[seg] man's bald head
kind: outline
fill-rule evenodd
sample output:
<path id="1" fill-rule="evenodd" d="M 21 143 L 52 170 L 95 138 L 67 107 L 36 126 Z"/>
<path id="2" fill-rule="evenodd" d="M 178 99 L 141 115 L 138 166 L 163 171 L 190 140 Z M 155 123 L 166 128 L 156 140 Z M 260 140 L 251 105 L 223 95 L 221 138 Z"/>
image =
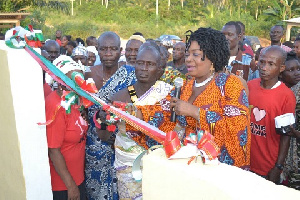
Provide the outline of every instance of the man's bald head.
<path id="1" fill-rule="evenodd" d="M 103 67 L 116 68 L 118 67 L 118 61 L 120 57 L 121 52 L 120 47 L 120 38 L 116 33 L 112 32 L 104 32 L 98 39 L 98 50 L 101 62 L 103 66 Z"/>
<path id="2" fill-rule="evenodd" d="M 108 32 L 104 32 L 103 35 L 102 33 L 98 39 L 98 46 L 100 46 L 103 42 L 104 41 L 108 39 L 110 40 L 114 40 L 120 48 L 121 43 L 120 38 L 115 32 L 107 31 Z"/>
<path id="3" fill-rule="evenodd" d="M 93 46 L 98 47 L 98 42 L 96 37 L 94 36 L 89 36 L 86 40 L 87 47 L 88 46 Z"/>
<path id="4" fill-rule="evenodd" d="M 276 43 L 274 44 L 279 43 L 280 43 L 282 36 L 283 38 L 284 32 L 284 28 L 280 25 L 276 25 L 272 27 L 270 31 L 270 34 L 271 44 Z"/>
<path id="5" fill-rule="evenodd" d="M 44 47 L 46 50 L 47 52 L 47 48 L 52 47 L 54 47 L 58 49 L 60 48 L 59 44 L 54 40 L 49 40 L 45 43 Z"/>
<path id="6" fill-rule="evenodd" d="M 49 60 L 52 62 L 57 58 L 59 57 L 60 53 L 60 47 L 58 43 L 54 40 L 49 40 L 45 43 L 44 48 L 48 53 L 50 56 Z"/>
<path id="7" fill-rule="evenodd" d="M 144 48 L 149 46 L 153 46 L 158 52 L 160 52 L 160 48 L 159 47 L 156 43 L 156 42 L 152 40 L 149 40 L 147 41 L 140 46 L 139 51 L 140 51 Z"/>
<path id="8" fill-rule="evenodd" d="M 174 48 L 177 47 L 186 49 L 185 48 L 186 44 L 183 42 L 176 42 L 178 43 L 174 44 Z"/>
<path id="9" fill-rule="evenodd" d="M 151 56 L 156 62 L 155 62 L 158 68 L 159 67 L 160 67 L 161 58 L 160 51 L 155 48 L 156 47 L 149 45 L 151 46 L 145 46 L 144 48 L 140 49 L 137 55 L 137 59 L 139 56 L 139 60 L 145 53 L 146 56 L 146 54 Z"/>
<path id="10" fill-rule="evenodd" d="M 175 44 L 174 43 L 173 50 L 173 61 L 176 61 L 174 62 L 182 60 L 184 61 L 185 55 L 185 50 L 186 44 L 183 42 L 179 42 Z"/>
<path id="11" fill-rule="evenodd" d="M 277 81 L 278 81 L 279 74 L 285 70 L 285 61 L 287 54 L 280 46 L 274 45 L 266 48 L 262 50 L 260 57 L 259 55 L 259 60 L 257 64 L 259 70 L 262 86 L 263 87 L 268 89 L 272 88 Z"/>
<path id="12" fill-rule="evenodd" d="M 269 46 L 262 50 L 261 55 L 268 53 L 273 53 L 271 54 L 277 57 L 277 59 L 280 59 L 280 63 L 283 64 L 284 64 L 287 57 L 287 55 L 286 51 L 283 50 L 280 46 L 274 45 L 273 46 Z"/>
<path id="13" fill-rule="evenodd" d="M 139 82 L 148 83 L 154 84 L 159 77 L 161 77 L 161 69 L 160 65 L 161 61 L 160 62 L 161 57 L 159 51 L 155 48 L 152 46 L 147 46 L 142 49 L 140 49 L 137 55 L 135 66 L 135 73 L 137 78 Z"/>

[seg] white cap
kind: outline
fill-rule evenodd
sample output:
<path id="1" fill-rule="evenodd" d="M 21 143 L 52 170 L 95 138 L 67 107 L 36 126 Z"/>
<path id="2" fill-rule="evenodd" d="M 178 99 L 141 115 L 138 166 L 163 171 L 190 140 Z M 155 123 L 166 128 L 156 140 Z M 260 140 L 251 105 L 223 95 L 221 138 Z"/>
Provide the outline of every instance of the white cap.
<path id="1" fill-rule="evenodd" d="M 74 61 L 71 57 L 65 55 L 61 55 L 53 61 L 53 64 L 65 74 L 66 74 L 70 71 L 75 70 L 79 70 L 84 71 L 84 69 L 82 69 L 82 66 Z"/>

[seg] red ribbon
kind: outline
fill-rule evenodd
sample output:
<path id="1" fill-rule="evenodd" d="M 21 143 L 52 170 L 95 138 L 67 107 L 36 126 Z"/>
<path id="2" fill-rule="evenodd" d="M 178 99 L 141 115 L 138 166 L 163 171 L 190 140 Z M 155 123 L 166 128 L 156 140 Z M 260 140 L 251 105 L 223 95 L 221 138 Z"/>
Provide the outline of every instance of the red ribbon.
<path id="1" fill-rule="evenodd" d="M 211 160 L 215 159 L 220 153 L 220 149 L 216 143 L 214 141 L 214 136 L 209 133 L 210 132 L 205 131 L 203 135 L 198 143 L 197 147 L 205 152 L 209 158 Z"/>
<path id="2" fill-rule="evenodd" d="M 216 143 L 214 141 L 214 136 L 209 133 L 210 132 L 204 131 L 204 133 L 199 142 L 197 142 L 197 137 L 190 137 L 188 136 L 184 142 L 184 145 L 187 145 L 187 143 L 191 143 L 196 145 L 198 149 L 200 149 L 204 151 L 207 155 L 210 160 L 212 160 L 216 158 L 220 153 L 220 149 Z M 167 132 L 164 144 L 165 151 L 167 158 L 169 158 L 177 152 L 181 147 L 180 141 L 176 132 L 172 131 L 168 133 Z"/>
<path id="3" fill-rule="evenodd" d="M 175 131 L 171 131 L 167 133 L 166 134 L 165 140 L 163 144 L 164 144 L 165 151 L 167 158 L 169 158 L 177 152 L 181 147 L 180 141 L 178 137 L 178 135 Z"/>
<path id="4" fill-rule="evenodd" d="M 24 38 L 27 44 L 32 47 L 37 48 L 43 47 L 42 46 L 42 45 L 41 41 L 37 40 L 38 41 L 33 40 L 29 40 L 25 34 Z"/>
<path id="5" fill-rule="evenodd" d="M 97 93 L 98 91 L 94 82 L 88 82 L 85 80 L 83 78 L 80 74 L 76 74 L 78 75 L 75 75 L 74 80 L 78 86 L 84 90 L 89 92 L 92 93 Z M 87 99 L 81 96 L 80 95 L 81 104 L 86 108 L 91 107 L 89 106 L 93 105 L 93 103 Z"/>
<path id="6" fill-rule="evenodd" d="M 81 77 L 80 75 L 76 75 L 75 77 L 75 81 L 78 85 L 80 87 L 84 90 L 89 92 L 92 93 L 97 93 L 98 91 L 94 82 L 88 82 Z"/>
<path id="7" fill-rule="evenodd" d="M 185 138 L 184 144 L 191 143 L 197 145 L 197 148 L 203 150 L 207 155 L 210 160 L 212 160 L 216 158 L 220 153 L 220 149 L 216 143 L 214 141 L 214 136 L 209 133 L 208 131 L 204 131 L 203 135 L 199 141 L 198 140 L 197 136 L 195 137 L 191 137 L 189 136 Z"/>

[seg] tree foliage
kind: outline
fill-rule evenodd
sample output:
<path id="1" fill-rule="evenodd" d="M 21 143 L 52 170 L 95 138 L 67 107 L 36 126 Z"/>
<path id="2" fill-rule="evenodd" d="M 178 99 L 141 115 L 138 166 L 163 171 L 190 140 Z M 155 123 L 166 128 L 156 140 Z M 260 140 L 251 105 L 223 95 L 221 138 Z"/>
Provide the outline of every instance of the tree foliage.
<path id="1" fill-rule="evenodd" d="M 115 31 L 125 38 L 129 37 L 134 32 L 139 31 L 145 33 L 146 37 L 151 38 L 155 38 L 162 34 L 176 34 L 183 37 L 186 30 L 193 30 L 201 26 L 209 26 L 220 30 L 226 22 L 232 20 L 238 20 L 244 22 L 246 26 L 246 34 L 267 37 L 270 27 L 275 24 L 282 23 L 282 20 L 300 16 L 300 0 L 199 0 L 159 0 L 159 13 L 156 17 L 156 0 L 150 0 L 74 0 L 74 16 L 71 16 L 71 4 L 70 0 L 2 0 L 0 3 L 0 11 L 9 12 L 27 10 L 33 14 L 25 20 L 23 24 L 30 23 L 43 30 L 46 37 L 54 37 L 54 33 L 56 29 L 62 29 L 64 33 L 84 38 L 90 35 L 98 36 L 104 31 L 110 30 Z"/>

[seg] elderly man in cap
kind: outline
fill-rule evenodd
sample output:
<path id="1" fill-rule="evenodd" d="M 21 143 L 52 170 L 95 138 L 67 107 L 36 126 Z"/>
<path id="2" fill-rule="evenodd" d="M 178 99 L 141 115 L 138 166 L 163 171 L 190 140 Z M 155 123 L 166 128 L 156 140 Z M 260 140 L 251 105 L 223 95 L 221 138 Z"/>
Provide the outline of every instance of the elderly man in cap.
<path id="1" fill-rule="evenodd" d="M 142 44 L 145 43 L 145 38 L 143 36 L 137 35 L 132 35 L 128 40 L 127 45 L 126 43 L 125 54 L 126 60 L 128 65 L 134 66 L 135 64 L 136 59 L 138 52 L 139 49 Z"/>

